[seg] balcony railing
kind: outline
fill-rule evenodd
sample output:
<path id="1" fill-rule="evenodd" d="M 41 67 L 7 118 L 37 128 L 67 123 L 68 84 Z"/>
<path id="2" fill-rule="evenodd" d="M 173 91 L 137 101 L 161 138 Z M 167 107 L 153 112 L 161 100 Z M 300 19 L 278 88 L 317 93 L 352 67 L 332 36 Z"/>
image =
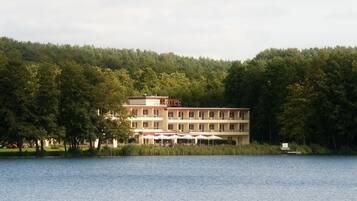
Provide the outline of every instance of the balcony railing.
<path id="1" fill-rule="evenodd" d="M 136 129 L 149 130 L 157 130 L 162 128 L 156 127 L 131 127 L 131 129 Z"/>
<path id="2" fill-rule="evenodd" d="M 161 117 L 163 116 L 155 115 L 132 115 L 129 117 L 133 118 L 144 117 Z"/>
<path id="3" fill-rule="evenodd" d="M 185 132 L 208 132 L 206 133 L 215 132 L 223 132 L 221 133 L 227 132 L 225 133 L 230 132 L 250 132 L 247 130 L 241 130 L 237 129 L 231 130 L 200 130 L 191 129 L 187 130 L 178 130 L 176 131 Z M 167 129 L 170 130 L 176 130 L 174 129 Z"/>
<path id="4" fill-rule="evenodd" d="M 225 118 L 217 117 L 213 118 L 213 117 L 208 118 L 200 117 L 187 117 L 189 118 L 185 117 L 168 117 L 169 120 L 250 120 L 247 118 Z"/>

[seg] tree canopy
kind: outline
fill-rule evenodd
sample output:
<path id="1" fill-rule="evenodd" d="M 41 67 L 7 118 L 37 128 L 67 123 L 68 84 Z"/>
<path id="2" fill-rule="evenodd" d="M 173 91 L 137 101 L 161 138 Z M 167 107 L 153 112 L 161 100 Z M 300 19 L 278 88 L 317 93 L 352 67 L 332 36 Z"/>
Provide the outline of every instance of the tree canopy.
<path id="1" fill-rule="evenodd" d="M 121 106 L 129 95 L 152 94 L 167 95 L 173 98 L 179 98 L 185 106 L 218 106 L 249 107 L 251 111 L 251 123 L 250 128 L 251 140 L 266 143 L 278 143 L 285 141 L 307 144 L 313 143 L 337 149 L 348 146 L 354 148 L 357 142 L 357 48 L 345 47 L 300 50 L 296 49 L 271 49 L 261 52 L 248 61 L 228 61 L 178 56 L 171 53 L 160 54 L 150 51 L 103 48 L 98 48 L 91 46 L 79 46 L 44 44 L 18 41 L 3 37 L 0 42 L 0 141 L 15 142 L 21 147 L 23 140 L 36 142 L 49 138 L 63 140 L 72 148 L 77 148 L 83 140 L 88 140 L 114 138 L 127 139 L 129 130 L 126 120 L 126 113 Z M 108 111 L 116 115 L 117 123 L 105 118 Z"/>
<path id="2" fill-rule="evenodd" d="M 225 98 L 228 103 L 234 106 L 243 106 L 251 108 L 251 138 L 260 142 L 278 143 L 282 141 L 292 141 L 305 144 L 314 143 L 338 149 L 345 146 L 355 147 L 356 143 L 357 127 L 356 119 L 357 109 L 357 75 L 356 71 L 357 53 L 357 48 L 335 47 L 337 48 L 309 49 L 304 50 L 290 49 L 283 50 L 277 49 L 266 50 L 260 53 L 254 58 L 243 63 L 234 62 L 225 81 Z"/>

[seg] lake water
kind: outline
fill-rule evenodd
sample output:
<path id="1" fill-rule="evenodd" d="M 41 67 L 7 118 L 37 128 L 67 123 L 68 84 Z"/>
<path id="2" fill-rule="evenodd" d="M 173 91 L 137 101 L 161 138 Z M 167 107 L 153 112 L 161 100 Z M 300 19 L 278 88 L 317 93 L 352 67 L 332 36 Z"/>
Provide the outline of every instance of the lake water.
<path id="1" fill-rule="evenodd" d="M 65 201 L 89 201 L 93 200 L 102 201 L 123 200 L 127 201 L 136 200 L 150 201 L 185 200 L 207 201 L 212 200 L 274 200 L 295 201 L 306 200 L 357 200 L 357 157 L 329 156 L 180 156 L 155 157 L 142 157 L 89 158 L 85 159 L 0 159 L 0 201 L 33 201 L 42 200 Z"/>

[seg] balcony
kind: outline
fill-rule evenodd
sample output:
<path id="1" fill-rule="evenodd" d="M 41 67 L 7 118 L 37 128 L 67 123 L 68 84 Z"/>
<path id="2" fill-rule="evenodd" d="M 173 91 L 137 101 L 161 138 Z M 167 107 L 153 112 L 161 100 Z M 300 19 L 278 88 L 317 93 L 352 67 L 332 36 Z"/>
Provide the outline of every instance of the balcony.
<path id="1" fill-rule="evenodd" d="M 132 126 L 131 131 L 136 132 L 160 132 L 164 130 L 162 128 L 154 127 L 138 127 L 134 128 L 136 127 L 133 128 Z"/>
<path id="2" fill-rule="evenodd" d="M 155 120 L 155 121 L 159 120 L 163 120 L 163 117 L 162 116 L 152 115 L 138 115 L 134 116 L 135 115 L 131 116 L 127 119 L 132 120 Z"/>
<path id="3" fill-rule="evenodd" d="M 219 135 L 223 136 L 228 135 L 249 135 L 249 134 L 248 130 L 247 132 L 241 132 L 238 130 L 228 130 L 222 131 L 224 130 L 218 131 L 212 131 L 207 130 L 203 131 L 191 131 L 190 134 L 197 135 L 201 134 L 206 135 L 216 135 L 220 136 Z"/>
<path id="4" fill-rule="evenodd" d="M 249 123 L 249 120 L 231 119 L 230 119 L 210 118 L 185 118 L 169 117 L 168 120 L 168 122 L 173 123 Z"/>

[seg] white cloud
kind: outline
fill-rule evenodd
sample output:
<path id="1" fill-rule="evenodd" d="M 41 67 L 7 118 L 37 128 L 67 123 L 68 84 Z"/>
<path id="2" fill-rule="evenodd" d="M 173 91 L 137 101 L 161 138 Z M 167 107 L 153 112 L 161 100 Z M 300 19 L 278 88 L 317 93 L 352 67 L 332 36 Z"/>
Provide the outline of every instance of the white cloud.
<path id="1" fill-rule="evenodd" d="M 102 47 L 150 49 L 159 52 L 173 52 L 181 55 L 194 56 L 203 56 L 227 59 L 242 59 L 251 58 L 260 51 L 269 48 L 283 48 L 292 47 L 303 48 L 339 45 L 356 45 L 357 23 L 356 19 L 357 7 L 353 0 L 342 0 L 338 1 L 318 0 L 311 1 L 305 0 L 294 1 L 278 0 L 224 0 L 220 1 L 208 0 L 172 0 L 168 1 L 162 0 L 75 0 L 63 0 L 59 1 L 51 0 L 2 0 L 0 10 L 0 35 L 11 37 L 18 40 L 26 40 L 42 42 L 81 44 L 91 44 Z"/>

